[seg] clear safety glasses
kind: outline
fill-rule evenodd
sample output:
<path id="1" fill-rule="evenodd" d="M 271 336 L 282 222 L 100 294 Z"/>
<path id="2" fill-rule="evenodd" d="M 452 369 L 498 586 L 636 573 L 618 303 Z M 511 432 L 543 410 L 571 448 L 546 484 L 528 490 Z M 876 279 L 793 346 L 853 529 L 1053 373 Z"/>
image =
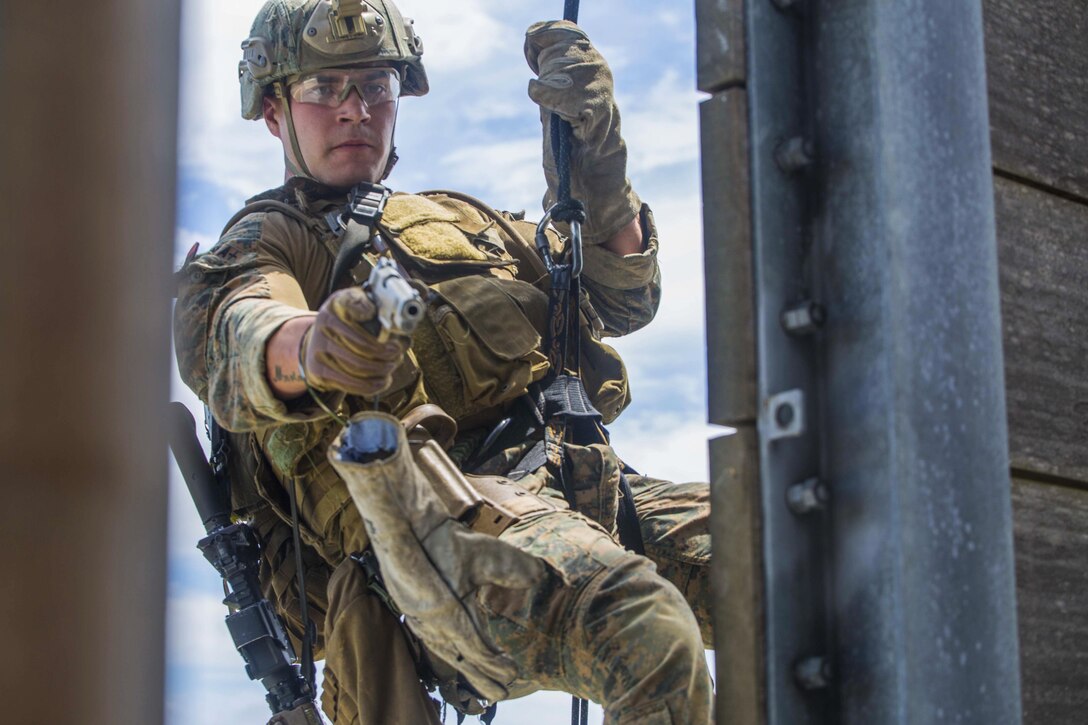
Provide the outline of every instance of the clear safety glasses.
<path id="1" fill-rule="evenodd" d="M 358 68 L 356 69 L 328 69 L 317 71 L 300 76 L 289 84 L 289 93 L 296 102 L 316 104 L 331 107 L 340 106 L 354 88 L 368 108 L 396 101 L 400 95 L 401 84 L 398 72 L 392 68 Z"/>

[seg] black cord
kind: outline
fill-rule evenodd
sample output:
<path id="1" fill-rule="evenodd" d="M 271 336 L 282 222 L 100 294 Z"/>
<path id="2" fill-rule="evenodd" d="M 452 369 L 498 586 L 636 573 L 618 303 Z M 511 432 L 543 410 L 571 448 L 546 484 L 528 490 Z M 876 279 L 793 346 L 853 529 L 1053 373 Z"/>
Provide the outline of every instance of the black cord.
<path id="1" fill-rule="evenodd" d="M 576 696 L 572 696 L 571 713 L 571 725 L 588 725 L 588 709 L 589 703 L 588 699 L 580 698 Z"/>
<path id="2" fill-rule="evenodd" d="M 552 114 L 550 127 L 552 151 L 555 158 L 558 174 L 557 203 L 562 204 L 570 201 L 570 161 L 572 141 L 572 129 L 570 123 L 562 119 L 556 114 Z M 578 22 L 579 0 L 565 0 L 564 11 L 564 19 L 573 22 Z"/>
<path id="3" fill-rule="evenodd" d="M 579 0 L 565 0 L 564 11 L 564 19 L 573 22 L 577 22 L 579 10 Z"/>
<path id="4" fill-rule="evenodd" d="M 316 692 L 316 671 L 313 654 L 313 648 L 316 637 L 316 627 L 309 617 L 302 552 L 296 488 L 294 480 L 289 488 L 291 508 L 293 542 L 295 551 L 296 574 L 299 590 L 300 616 L 303 629 L 302 650 L 300 661 L 301 672 L 309 687 L 311 698 Z"/>
<path id="5" fill-rule="evenodd" d="M 553 211 L 553 217 L 558 221 L 585 223 L 585 207 L 580 201 L 570 199 L 570 160 L 572 141 L 572 129 L 569 123 L 553 114 L 551 128 L 552 147 L 558 170 L 558 184 L 556 206 Z M 572 696 L 571 719 L 572 725 L 588 725 L 588 700 Z M 579 0 L 564 0 L 564 19 L 573 22 L 578 22 Z M 568 315 L 572 315 L 577 319 L 579 304 L 577 286 L 571 295 L 573 304 L 568 303 Z M 574 337 L 580 343 L 576 324 L 574 324 Z"/>

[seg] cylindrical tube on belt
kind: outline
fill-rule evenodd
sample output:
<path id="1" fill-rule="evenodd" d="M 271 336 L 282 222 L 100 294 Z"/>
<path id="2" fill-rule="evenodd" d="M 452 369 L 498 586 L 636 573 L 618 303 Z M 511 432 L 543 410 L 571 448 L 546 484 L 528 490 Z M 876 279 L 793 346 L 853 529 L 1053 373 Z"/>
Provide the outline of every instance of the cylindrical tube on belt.
<path id="1" fill-rule="evenodd" d="M 452 517 L 470 526 L 478 514 L 479 509 L 484 502 L 444 451 L 433 439 L 428 439 L 413 447 L 416 463 L 438 496 L 447 507 Z"/>

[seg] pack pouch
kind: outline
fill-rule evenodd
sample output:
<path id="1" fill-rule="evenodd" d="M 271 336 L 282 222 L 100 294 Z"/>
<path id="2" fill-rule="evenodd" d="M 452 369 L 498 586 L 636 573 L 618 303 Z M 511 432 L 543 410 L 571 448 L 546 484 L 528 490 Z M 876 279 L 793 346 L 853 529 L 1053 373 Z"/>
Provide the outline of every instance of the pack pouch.
<path id="1" fill-rule="evenodd" d="M 526 392 L 531 383 L 541 379 L 548 369 L 547 359 L 539 350 L 541 338 L 536 325 L 543 324 L 547 306 L 547 296 L 526 283 L 487 276 L 474 276 L 448 280 L 431 285 L 436 297 L 430 305 L 427 323 L 418 327 L 414 347 L 431 398 L 457 420 L 513 400 Z"/>
<path id="2" fill-rule="evenodd" d="M 380 226 L 384 238 L 395 249 L 397 258 L 421 280 L 428 283 L 468 275 L 490 275 L 513 279 L 516 262 L 506 251 L 500 236 L 492 229 L 493 225 L 463 216 L 452 209 L 422 196 L 398 194 L 389 198 Z"/>

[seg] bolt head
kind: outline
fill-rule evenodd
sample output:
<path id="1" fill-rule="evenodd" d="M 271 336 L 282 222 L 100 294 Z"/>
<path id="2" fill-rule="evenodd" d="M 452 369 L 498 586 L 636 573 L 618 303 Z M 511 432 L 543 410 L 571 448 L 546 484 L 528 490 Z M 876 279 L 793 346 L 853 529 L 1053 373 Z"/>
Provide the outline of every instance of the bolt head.
<path id="1" fill-rule="evenodd" d="M 789 403 L 781 403 L 776 409 L 774 415 L 777 425 L 781 428 L 788 428 L 793 422 L 795 418 L 795 411 L 793 406 Z"/>

